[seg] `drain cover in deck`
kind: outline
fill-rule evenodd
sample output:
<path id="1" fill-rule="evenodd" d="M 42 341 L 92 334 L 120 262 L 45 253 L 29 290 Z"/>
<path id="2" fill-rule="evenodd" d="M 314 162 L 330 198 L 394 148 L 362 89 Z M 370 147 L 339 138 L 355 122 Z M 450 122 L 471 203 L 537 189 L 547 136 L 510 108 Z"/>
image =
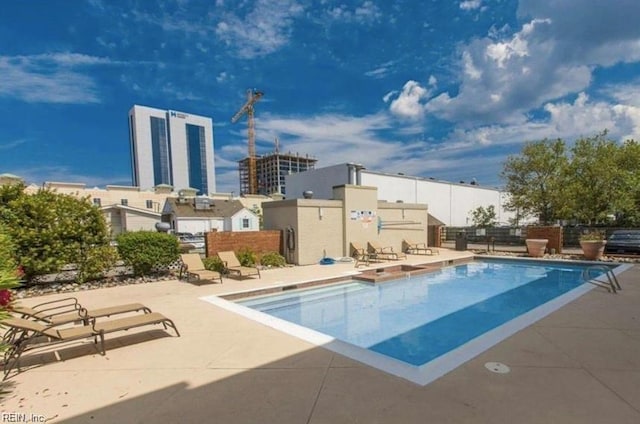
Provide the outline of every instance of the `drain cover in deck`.
<path id="1" fill-rule="evenodd" d="M 485 368 L 492 372 L 501 374 L 505 374 L 510 372 L 510 368 L 506 365 L 498 362 L 489 362 L 485 363 Z"/>

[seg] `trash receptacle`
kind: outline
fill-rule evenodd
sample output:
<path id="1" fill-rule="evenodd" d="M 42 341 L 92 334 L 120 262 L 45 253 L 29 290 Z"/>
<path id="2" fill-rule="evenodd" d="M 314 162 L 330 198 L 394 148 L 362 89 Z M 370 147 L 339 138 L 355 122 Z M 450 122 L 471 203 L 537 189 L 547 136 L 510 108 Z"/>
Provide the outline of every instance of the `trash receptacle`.
<path id="1" fill-rule="evenodd" d="M 458 232 L 456 236 L 455 245 L 455 250 L 458 251 L 463 251 L 467 250 L 467 238 L 466 233 L 462 232 Z"/>

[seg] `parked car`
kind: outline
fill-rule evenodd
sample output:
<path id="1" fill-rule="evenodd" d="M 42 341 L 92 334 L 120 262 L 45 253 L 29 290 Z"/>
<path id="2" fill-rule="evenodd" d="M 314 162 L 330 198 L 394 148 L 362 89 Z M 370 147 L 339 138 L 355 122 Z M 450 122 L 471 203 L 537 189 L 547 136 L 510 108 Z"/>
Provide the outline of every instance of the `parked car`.
<path id="1" fill-rule="evenodd" d="M 605 254 L 640 254 L 640 230 L 615 230 L 609 237 L 605 246 Z"/>
<path id="2" fill-rule="evenodd" d="M 190 245 L 194 247 L 192 248 L 199 249 L 203 249 L 205 246 L 205 242 L 204 237 L 200 237 L 192 236 L 190 237 L 180 237 L 180 244 L 185 245 Z"/>

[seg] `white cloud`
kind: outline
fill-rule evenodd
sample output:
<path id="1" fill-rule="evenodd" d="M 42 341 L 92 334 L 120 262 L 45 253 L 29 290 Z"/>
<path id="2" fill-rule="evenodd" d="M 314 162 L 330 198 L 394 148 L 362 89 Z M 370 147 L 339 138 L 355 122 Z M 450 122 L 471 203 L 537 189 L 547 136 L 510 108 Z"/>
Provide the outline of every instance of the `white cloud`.
<path id="1" fill-rule="evenodd" d="M 195 94 L 190 90 L 177 87 L 171 83 L 166 83 L 161 89 L 164 96 L 168 98 L 173 98 L 181 101 L 186 100 L 193 101 L 202 99 L 202 97 Z"/>
<path id="2" fill-rule="evenodd" d="M 613 7 L 604 3 L 594 3 L 588 0 L 568 0 L 561 2 L 542 2 L 531 0 L 520 0 L 518 15 L 523 23 L 520 29 L 513 31 L 508 25 L 500 29 L 491 28 L 485 38 L 474 39 L 458 49 L 458 85 L 456 91 L 436 93 L 422 108 L 422 112 L 467 128 L 478 126 L 515 124 L 521 122 L 529 112 L 549 103 L 590 89 L 595 69 L 621 63 L 640 63 L 640 26 L 634 24 L 640 20 L 640 2 L 625 0 Z M 480 2 L 462 2 L 461 7 L 469 9 L 481 7 Z M 411 112 L 415 114 L 421 109 L 414 106 Z"/>
<path id="3" fill-rule="evenodd" d="M 415 81 L 408 81 L 404 86 L 402 92 L 390 103 L 390 111 L 395 115 L 404 118 L 414 119 L 419 118 L 423 115 L 424 107 L 422 101 L 428 98 L 430 92 Z"/>
<path id="4" fill-rule="evenodd" d="M 68 166 L 60 165 L 53 166 L 45 165 L 46 166 L 8 168 L 6 172 L 20 176 L 28 184 L 34 183 L 40 185 L 45 182 L 72 182 L 83 183 L 90 187 L 96 186 L 101 187 L 110 184 L 132 185 L 131 178 L 129 175 L 113 175 L 109 177 L 74 173 Z"/>
<path id="5" fill-rule="evenodd" d="M 303 12 L 302 6 L 298 5 L 295 0 L 286 0 L 275 3 L 268 0 L 258 0 L 253 10 L 244 17 L 240 17 L 233 13 L 225 14 L 223 20 L 217 24 L 215 31 L 216 35 L 234 50 L 237 56 L 243 58 L 259 57 L 273 53 L 289 42 L 293 19 Z"/>
<path id="6" fill-rule="evenodd" d="M 615 101 L 619 103 L 637 107 L 640 107 L 640 80 L 623 84 L 605 86 L 601 91 Z"/>
<path id="7" fill-rule="evenodd" d="M 522 31 L 514 35 L 511 40 L 489 44 L 486 49 L 486 54 L 497 63 L 499 68 L 504 68 L 506 62 L 513 58 L 521 58 L 529 55 L 527 37 L 533 33 L 536 25 L 545 24 L 551 24 L 550 19 L 538 19 L 524 25 Z"/>
<path id="8" fill-rule="evenodd" d="M 0 150 L 7 150 L 15 148 L 26 143 L 27 143 L 28 139 L 19 139 L 15 140 L 12 140 L 4 142 L 0 142 Z"/>
<path id="9" fill-rule="evenodd" d="M 113 63 L 107 59 L 72 53 L 55 53 L 29 56 L 0 56 L 0 96 L 17 98 L 27 102 L 87 104 L 100 102 L 96 85 L 92 78 L 74 68 L 82 66 L 104 65 Z"/>
<path id="10" fill-rule="evenodd" d="M 397 94 L 398 94 L 398 91 L 396 90 L 392 90 L 394 91 L 389 92 L 383 96 L 383 99 L 384 103 L 388 103 L 391 99 L 391 98 Z"/>
<path id="11" fill-rule="evenodd" d="M 603 101 L 593 101 L 584 93 L 580 93 L 573 102 L 562 101 L 556 102 L 550 102 L 544 105 L 544 109 L 547 113 L 547 118 L 539 120 L 528 120 L 523 117 L 520 121 L 505 125 L 487 125 L 465 130 L 460 128 L 451 133 L 441 149 L 461 152 L 467 152 L 476 150 L 480 151 L 490 146 L 513 144 L 520 144 L 526 141 L 561 138 L 568 142 L 583 136 L 589 136 L 600 132 L 605 129 L 609 131 L 609 136 L 620 141 L 630 138 L 640 141 L 640 107 Z"/>
<path id="12" fill-rule="evenodd" d="M 462 57 L 464 68 L 464 75 L 472 80 L 478 80 L 482 77 L 482 72 L 474 65 L 472 55 L 468 52 L 463 52 Z"/>
<path id="13" fill-rule="evenodd" d="M 378 7 L 371 1 L 367 0 L 360 6 L 356 8 L 354 14 L 356 21 L 361 22 L 372 22 L 377 20 L 381 17 L 381 13 Z"/>
<path id="14" fill-rule="evenodd" d="M 475 10 L 480 8 L 482 3 L 481 0 L 468 0 L 460 2 L 460 6 L 459 4 L 460 9 L 468 11 L 471 10 Z"/>
<path id="15" fill-rule="evenodd" d="M 488 38 L 474 40 L 462 49 L 460 57 L 460 81 L 458 93 L 454 96 L 442 92 L 429 101 L 425 107 L 425 111 L 443 119 L 462 124 L 467 127 L 496 123 L 505 124 L 516 122 L 530 110 L 540 107 L 546 102 L 586 89 L 591 83 L 592 66 L 588 64 L 564 62 L 554 55 L 555 41 L 544 36 L 552 24 L 552 19 L 534 19 L 513 35 L 496 40 Z"/>
<path id="16" fill-rule="evenodd" d="M 376 68 L 370 71 L 365 72 L 366 77 L 367 76 L 372 77 L 377 79 L 382 78 L 388 74 L 392 69 L 392 68 L 395 63 L 395 61 L 389 61 L 380 65 Z"/>
<path id="17" fill-rule="evenodd" d="M 350 9 L 347 5 L 343 4 L 332 8 L 327 11 L 328 14 L 331 19 L 336 21 L 351 22 L 356 22 L 362 24 L 372 23 L 377 21 L 381 18 L 382 14 L 378 7 L 371 1 L 368 0 L 363 2 L 360 6 Z"/>
<path id="18" fill-rule="evenodd" d="M 609 130 L 609 136 L 622 139 L 633 138 L 640 141 L 640 107 L 618 104 L 613 105 L 607 102 L 591 102 L 585 93 L 580 93 L 573 103 L 562 102 L 554 104 L 550 103 L 545 105 L 545 109 L 550 115 L 550 123 L 559 134 L 570 134 L 574 137 L 583 134 L 591 134 L 599 132 L 605 129 Z"/>

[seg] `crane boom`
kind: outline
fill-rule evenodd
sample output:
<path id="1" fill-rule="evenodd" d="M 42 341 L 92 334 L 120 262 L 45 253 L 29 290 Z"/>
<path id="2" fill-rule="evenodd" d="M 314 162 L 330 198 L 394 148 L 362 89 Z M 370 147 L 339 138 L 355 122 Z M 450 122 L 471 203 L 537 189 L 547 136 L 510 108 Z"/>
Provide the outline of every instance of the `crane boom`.
<path id="1" fill-rule="evenodd" d="M 250 89 L 247 92 L 247 101 L 236 113 L 231 119 L 231 123 L 236 123 L 242 116 L 247 115 L 248 127 L 248 169 L 249 173 L 248 190 L 248 194 L 257 194 L 257 177 L 256 162 L 255 139 L 254 104 L 263 96 L 263 92 Z"/>

